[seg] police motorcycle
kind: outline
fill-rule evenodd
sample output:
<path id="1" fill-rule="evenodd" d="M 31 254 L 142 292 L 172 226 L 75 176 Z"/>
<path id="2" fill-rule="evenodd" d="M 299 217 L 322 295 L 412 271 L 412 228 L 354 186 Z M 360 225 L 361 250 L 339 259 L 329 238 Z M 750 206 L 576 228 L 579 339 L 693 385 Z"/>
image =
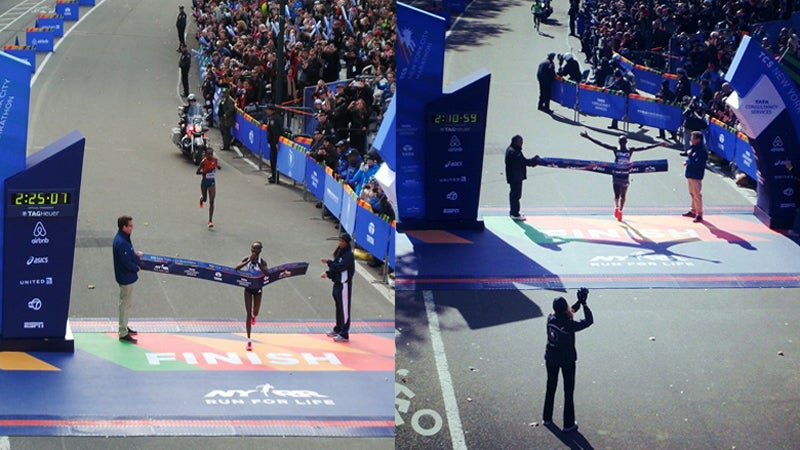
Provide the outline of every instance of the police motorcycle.
<path id="1" fill-rule="evenodd" d="M 189 105 L 179 107 L 178 112 L 179 118 L 178 123 L 178 127 L 172 129 L 172 141 L 182 152 L 186 156 L 190 158 L 196 165 L 199 165 L 208 147 L 208 139 L 207 135 L 208 131 L 204 109 L 197 104 L 195 94 L 190 94 L 187 99 L 190 101 Z"/>

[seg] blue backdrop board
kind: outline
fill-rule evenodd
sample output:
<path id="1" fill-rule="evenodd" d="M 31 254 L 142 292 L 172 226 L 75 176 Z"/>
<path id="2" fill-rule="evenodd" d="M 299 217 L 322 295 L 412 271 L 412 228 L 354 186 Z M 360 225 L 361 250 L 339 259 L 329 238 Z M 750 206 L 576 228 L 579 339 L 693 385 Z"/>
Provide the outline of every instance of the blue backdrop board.
<path id="1" fill-rule="evenodd" d="M 326 171 L 325 178 L 323 204 L 335 217 L 340 217 L 342 205 L 343 187 L 331 174 Z"/>
<path id="2" fill-rule="evenodd" d="M 262 146 L 261 141 L 266 141 L 264 133 L 258 124 L 250 120 L 242 114 L 236 114 L 236 120 L 234 128 L 234 137 L 244 144 L 253 154 L 258 155 Z"/>
<path id="3" fill-rule="evenodd" d="M 560 77 L 559 77 L 552 83 L 551 90 L 551 100 L 565 107 L 572 109 L 576 107 L 577 102 L 578 84 Z"/>
<path id="4" fill-rule="evenodd" d="M 397 188 L 398 198 L 398 223 L 407 220 L 424 220 L 426 211 L 425 199 L 426 159 L 425 134 L 425 105 L 442 95 L 442 83 L 444 60 L 445 30 L 446 22 L 440 17 L 402 3 L 397 2 L 397 21 L 400 25 L 397 43 L 397 90 L 395 96 L 397 104 L 396 123 L 396 145 L 399 150 L 396 155 Z"/>
<path id="5" fill-rule="evenodd" d="M 34 73 L 36 69 L 36 49 L 30 46 L 16 45 L 7 45 L 2 47 L 3 52 L 27 62 L 29 63 L 31 73 Z"/>
<path id="6" fill-rule="evenodd" d="M 449 92 L 427 105 L 426 112 L 426 177 L 425 196 L 427 221 L 437 223 L 441 227 L 478 227 L 478 204 L 480 192 L 490 80 L 490 74 L 484 70 L 480 70 L 450 86 Z"/>
<path id="7" fill-rule="evenodd" d="M 384 260 L 388 246 L 389 234 L 392 230 L 389 224 L 371 212 L 364 208 L 359 207 L 356 212 L 356 222 L 354 238 L 358 245 L 366 250 L 380 260 Z"/>
<path id="8" fill-rule="evenodd" d="M 55 37 L 63 37 L 63 26 L 64 18 L 57 15 L 42 14 L 37 17 L 36 23 L 36 27 L 46 28 L 50 28 L 53 32 Z"/>
<path id="9" fill-rule="evenodd" d="M 746 35 L 742 40 L 725 79 L 730 82 L 735 91 L 727 100 L 740 122 L 754 150 L 757 170 L 758 195 L 756 212 L 770 227 L 782 229 L 791 228 L 796 208 L 793 196 L 795 181 L 782 162 L 788 159 L 796 163 L 800 160 L 800 131 L 797 126 L 800 122 L 800 93 L 794 83 L 771 54 L 766 51 L 754 40 Z"/>
<path id="10" fill-rule="evenodd" d="M 30 89 L 30 81 L 31 65 L 26 61 L 4 52 L 0 52 L 0 124 L 0 156 L 0 181 L 4 182 L 7 178 L 20 172 L 25 168 L 26 160 Z M 0 283 L 0 337 L 3 333 L 3 299 L 5 294 L 2 290 L 2 283 Z M 5 217 L 6 205 L 5 200 L 0 203 L 0 217 Z M 5 221 L 0 221 L 0 234 L 6 237 Z M 3 258 L 0 257 L 0 274 L 4 272 Z M 0 239 L 0 256 L 3 256 L 3 239 Z"/>
<path id="11" fill-rule="evenodd" d="M 352 236 L 354 233 L 356 218 L 356 212 L 358 208 L 358 202 L 351 188 L 343 188 L 341 213 L 339 219 L 346 232 Z"/>
<path id="12" fill-rule="evenodd" d="M 310 192 L 318 199 L 323 200 L 325 189 L 324 187 L 326 174 L 324 167 L 312 160 L 306 160 L 306 167 L 305 184 Z"/>
<path id="13" fill-rule="evenodd" d="M 3 339 L 27 338 L 65 338 L 69 307 L 85 139 L 78 131 L 74 131 L 32 155 L 28 160 L 25 170 L 5 180 L 4 252 L 3 283 Z"/>
<path id="14" fill-rule="evenodd" d="M 590 88 L 586 85 L 579 85 L 578 107 L 581 114 L 612 118 L 620 120 L 624 118 L 626 110 L 626 97 L 623 95 L 618 95 L 607 91 Z"/>
<path id="15" fill-rule="evenodd" d="M 77 1 L 73 0 L 57 0 L 55 7 L 55 12 L 60 15 L 63 16 L 64 20 L 75 21 L 79 20 L 80 9 Z"/>
<path id="16" fill-rule="evenodd" d="M 304 179 L 306 158 L 305 153 L 299 150 L 281 140 L 279 144 L 278 155 L 278 170 L 283 174 L 295 181 L 302 183 Z"/>
<path id="17" fill-rule="evenodd" d="M 677 131 L 681 125 L 682 117 L 682 109 L 678 106 L 658 102 L 635 95 L 631 95 L 628 99 L 628 118 L 629 122 L 658 128 L 671 131 Z"/>
<path id="18" fill-rule="evenodd" d="M 716 153 L 728 161 L 735 161 L 736 153 L 737 138 L 736 134 L 721 123 L 712 118 L 709 124 L 709 146 L 712 152 Z"/>
<path id="19" fill-rule="evenodd" d="M 26 28 L 26 44 L 35 47 L 37 52 L 52 52 L 55 44 L 54 39 L 55 41 L 54 31 L 49 28 Z"/>

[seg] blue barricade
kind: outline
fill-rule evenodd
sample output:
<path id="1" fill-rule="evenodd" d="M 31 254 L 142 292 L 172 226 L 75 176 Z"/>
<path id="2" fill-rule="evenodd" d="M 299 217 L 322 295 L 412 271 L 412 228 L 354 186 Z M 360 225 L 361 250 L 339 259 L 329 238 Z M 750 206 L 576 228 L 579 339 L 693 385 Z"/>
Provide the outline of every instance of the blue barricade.
<path id="1" fill-rule="evenodd" d="M 363 207 L 359 207 L 356 212 L 356 219 L 354 236 L 354 240 L 363 248 L 378 259 L 382 260 L 385 258 L 388 246 L 389 234 L 391 231 L 391 226 L 382 219 Z"/>
<path id="2" fill-rule="evenodd" d="M 322 200 L 325 193 L 325 183 L 326 175 L 325 168 L 321 165 L 307 157 L 305 180 L 305 184 L 308 189 L 317 199 Z"/>
<path id="3" fill-rule="evenodd" d="M 578 93 L 578 84 L 561 77 L 556 77 L 551 86 L 551 100 L 567 108 L 574 109 L 577 103 Z"/>
<path id="4" fill-rule="evenodd" d="M 4 52 L 26 61 L 30 64 L 32 74 L 36 69 L 36 50 L 33 46 L 7 45 L 2 48 L 3 52 Z"/>
<path id="5" fill-rule="evenodd" d="M 335 217 L 339 218 L 341 215 L 343 187 L 332 175 L 331 171 L 326 169 L 324 188 L 324 193 L 323 202 L 325 206 Z"/>
<path id="6" fill-rule="evenodd" d="M 63 28 L 64 18 L 56 14 L 39 14 L 35 23 L 36 27 L 42 28 L 46 27 L 52 29 L 55 37 L 63 37 Z"/>
<path id="7" fill-rule="evenodd" d="M 54 31 L 50 28 L 26 28 L 26 44 L 35 47 L 36 52 L 52 52 L 54 49 L 55 40 Z"/>
<path id="8" fill-rule="evenodd" d="M 389 238 L 388 256 L 389 265 L 394 271 L 395 267 L 395 249 L 396 233 L 390 231 Z"/>
<path id="9" fill-rule="evenodd" d="M 95 6 L 95 0 L 78 0 L 78 4 L 82 6 Z"/>
<path id="10" fill-rule="evenodd" d="M 345 185 L 343 188 L 342 205 L 340 218 L 340 222 L 346 231 L 352 236 L 354 233 L 356 221 L 356 212 L 358 208 L 358 202 L 354 192 L 350 187 Z"/>
<path id="11" fill-rule="evenodd" d="M 733 131 L 717 120 L 712 118 L 709 124 L 709 147 L 711 151 L 721 156 L 728 161 L 734 161 L 736 157 L 737 142 L 739 139 Z M 741 141 L 741 145 L 749 146 L 749 143 Z"/>
<path id="12" fill-rule="evenodd" d="M 278 171 L 297 182 L 302 183 L 305 177 L 305 170 L 306 160 L 305 153 L 299 145 L 281 136 L 279 143 L 278 150 Z"/>
<path id="13" fill-rule="evenodd" d="M 640 65 L 635 65 L 633 71 L 636 81 L 636 89 L 639 91 L 648 93 L 654 95 L 660 90 L 662 80 L 663 80 L 661 73 L 649 69 Z"/>
<path id="14" fill-rule="evenodd" d="M 735 161 L 736 165 L 742 172 L 746 174 L 754 180 L 757 180 L 757 172 L 756 163 L 752 148 L 748 141 L 738 134 L 737 133 L 736 148 L 736 157 Z"/>
<path id="15" fill-rule="evenodd" d="M 580 113 L 587 115 L 606 117 L 619 120 L 623 119 L 626 113 L 626 97 L 606 90 L 601 90 L 594 86 L 583 84 L 578 85 L 578 108 Z"/>
<path id="16" fill-rule="evenodd" d="M 676 131 L 681 125 L 682 115 L 682 111 L 679 106 L 655 101 L 635 94 L 631 94 L 628 99 L 628 118 L 629 122 L 658 128 L 671 131 Z"/>
<path id="17" fill-rule="evenodd" d="M 74 0 L 57 0 L 55 7 L 55 13 L 63 16 L 64 20 L 75 21 L 79 21 L 79 7 L 78 3 Z"/>
<path id="18" fill-rule="evenodd" d="M 266 134 L 261 125 L 246 115 L 237 110 L 236 119 L 234 127 L 234 137 L 245 145 L 246 148 L 256 155 L 261 155 L 262 141 L 266 141 Z M 265 155 L 269 154 L 267 149 Z"/>

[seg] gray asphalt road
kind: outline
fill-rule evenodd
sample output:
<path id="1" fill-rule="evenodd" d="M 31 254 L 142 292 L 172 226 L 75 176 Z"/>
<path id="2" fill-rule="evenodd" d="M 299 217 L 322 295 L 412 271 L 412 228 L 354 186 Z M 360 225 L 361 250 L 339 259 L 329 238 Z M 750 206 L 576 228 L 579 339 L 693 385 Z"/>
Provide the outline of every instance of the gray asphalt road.
<path id="1" fill-rule="evenodd" d="M 37 75 L 32 90 L 28 145 L 30 155 L 75 128 L 87 136 L 70 311 L 72 317 L 116 318 L 118 289 L 113 277 L 110 242 L 116 232 L 116 217 L 124 213 L 134 216 L 133 242 L 138 251 L 232 265 L 248 254 L 252 240 L 264 242 L 264 256 L 271 265 L 299 261 L 311 262 L 308 276 L 284 280 L 266 289 L 260 320 L 326 319 L 334 317 L 329 282 L 318 277 L 324 268 L 318 259 L 330 256 L 336 245 L 338 232 L 330 221 L 323 221 L 313 202 L 303 200 L 301 190 L 288 184 L 266 185 L 266 176 L 232 152 L 216 152 L 224 168 L 218 173 L 215 229 L 207 229 L 207 209 L 198 209 L 199 181 L 194 165 L 185 160 L 169 140 L 179 104 L 175 22 L 176 4 L 153 0 L 132 1 L 104 0 L 92 9 L 81 8 L 83 19 L 72 27 Z M 218 284 L 143 273 L 138 284 L 132 322 L 139 318 L 245 318 L 240 290 Z M 11 437 L 10 448 L 196 448 L 252 448 L 279 444 L 288 448 L 322 447 L 322 440 L 307 439 L 157 438 L 97 439 Z M 382 285 L 376 270 L 362 265 L 355 281 L 352 317 L 364 319 L 393 319 L 394 292 Z M 393 448 L 393 439 L 339 439 L 324 441 L 327 448 Z M 193 61 L 191 85 L 199 93 L 199 86 Z M 211 130 L 212 142 L 219 148 L 219 131 Z M 0 11 L 6 11 L 13 2 L 0 2 Z M 25 26 L 32 25 L 34 14 Z"/>
<path id="2" fill-rule="evenodd" d="M 579 433 L 568 436 L 540 425 L 546 376 L 543 360 L 546 339 L 545 324 L 553 298 L 564 293 L 547 291 L 465 291 L 399 292 L 397 302 L 397 385 L 408 404 L 397 432 L 397 448 L 665 448 L 797 448 L 800 411 L 797 344 L 800 337 L 800 306 L 796 289 L 637 289 L 592 290 L 589 301 L 595 314 L 595 325 L 578 334 L 576 405 Z M 524 135 L 526 155 L 608 160 L 611 154 L 578 137 L 584 128 L 597 138 L 613 143 L 616 138 L 606 129 L 609 119 L 582 117 L 574 123 L 572 112 L 553 103 L 554 117 L 537 111 L 536 67 L 549 51 L 578 53 L 580 43 L 567 35 L 566 3 L 554 3 L 556 13 L 538 36 L 532 28 L 528 2 L 502 3 L 476 0 L 456 23 L 448 37 L 445 64 L 445 85 L 485 66 L 492 74 L 481 204 L 484 214 L 507 214 L 507 186 L 503 174 L 503 152 L 514 134 Z M 608 206 L 609 217 L 614 209 L 611 183 L 605 177 L 555 169 L 529 169 L 522 201 L 523 208 L 555 208 L 575 206 Z M 638 159 L 668 158 L 670 172 L 633 177 L 627 205 L 634 207 L 689 205 L 678 149 L 654 149 Z M 735 187 L 730 179 L 710 172 L 703 181 L 706 205 L 751 205 L 755 193 Z M 631 145 L 654 142 L 657 130 L 632 127 Z M 562 393 L 556 395 L 555 423 L 561 425 Z"/>

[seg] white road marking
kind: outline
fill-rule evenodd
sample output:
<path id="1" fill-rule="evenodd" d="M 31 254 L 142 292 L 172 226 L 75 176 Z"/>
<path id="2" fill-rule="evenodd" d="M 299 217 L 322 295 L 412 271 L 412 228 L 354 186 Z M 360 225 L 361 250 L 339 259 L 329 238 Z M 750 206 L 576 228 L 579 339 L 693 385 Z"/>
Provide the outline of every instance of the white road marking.
<path id="1" fill-rule="evenodd" d="M 439 321 L 435 308 L 434 296 L 432 291 L 426 290 L 423 294 L 427 317 L 429 325 L 429 332 L 434 355 L 448 423 L 451 438 L 451 442 L 454 450 L 466 450 L 467 447 L 459 412 L 453 384 L 450 374 L 444 345 L 441 337 Z"/>

